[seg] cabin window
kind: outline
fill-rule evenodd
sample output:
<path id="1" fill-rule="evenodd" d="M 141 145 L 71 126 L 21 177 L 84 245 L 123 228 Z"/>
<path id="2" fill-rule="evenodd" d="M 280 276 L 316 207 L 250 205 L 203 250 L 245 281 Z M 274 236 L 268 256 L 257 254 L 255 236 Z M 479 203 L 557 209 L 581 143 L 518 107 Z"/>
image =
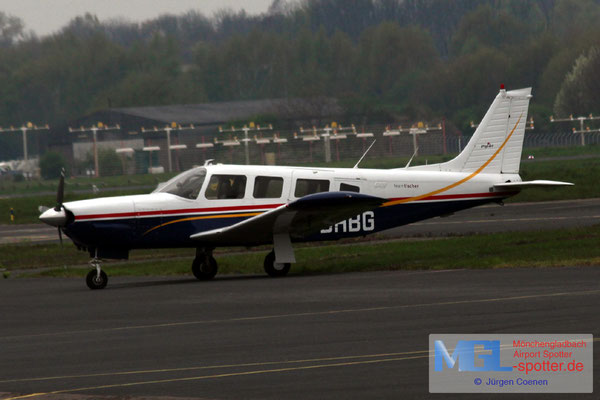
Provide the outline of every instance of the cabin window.
<path id="1" fill-rule="evenodd" d="M 294 195 L 298 198 L 303 197 L 307 195 L 321 192 L 325 192 L 329 191 L 329 187 L 330 183 L 328 180 L 310 179 L 297 179 Z"/>
<path id="2" fill-rule="evenodd" d="M 357 186 L 345 183 L 341 183 L 340 186 L 340 191 L 353 192 L 359 193 L 360 192 L 360 188 Z"/>
<path id="3" fill-rule="evenodd" d="M 208 199 L 240 199 L 244 197 L 246 184 L 246 176 L 240 175 L 213 175 L 210 179 L 209 183 L 205 192 L 205 197 Z"/>
<path id="4" fill-rule="evenodd" d="M 197 168 L 185 172 L 175 177 L 169 181 L 163 186 L 154 191 L 157 192 L 161 192 L 168 193 L 188 199 L 196 199 L 198 196 L 206 176 L 206 168 Z"/>
<path id="5" fill-rule="evenodd" d="M 255 177 L 253 196 L 255 198 L 280 198 L 282 194 L 283 188 L 283 178 L 279 177 L 259 176 Z"/>

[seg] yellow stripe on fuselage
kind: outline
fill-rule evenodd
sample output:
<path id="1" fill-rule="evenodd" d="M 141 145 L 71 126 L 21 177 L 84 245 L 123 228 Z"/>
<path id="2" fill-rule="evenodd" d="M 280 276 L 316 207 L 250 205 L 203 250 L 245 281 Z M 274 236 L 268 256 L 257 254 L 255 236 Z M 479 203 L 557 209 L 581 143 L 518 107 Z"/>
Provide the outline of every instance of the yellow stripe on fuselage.
<path id="1" fill-rule="evenodd" d="M 244 217 L 249 217 L 258 215 L 263 212 L 255 212 L 251 213 L 230 214 L 222 215 L 211 215 L 192 217 L 184 218 L 167 222 L 154 227 L 143 233 L 143 236 L 159 228 L 172 224 L 180 222 L 196 220 L 209 219 L 225 218 Z"/>
<path id="2" fill-rule="evenodd" d="M 421 200 L 428 197 L 436 195 L 449 190 L 458 186 L 470 180 L 476 176 L 488 166 L 502 150 L 505 146 L 513 134 L 517 127 L 523 115 L 522 112 L 515 125 L 500 147 L 496 151 L 484 164 L 475 171 L 466 177 L 452 184 L 437 190 L 421 195 L 403 199 L 391 201 L 384 203 L 381 207 L 385 207 L 405 203 Z"/>

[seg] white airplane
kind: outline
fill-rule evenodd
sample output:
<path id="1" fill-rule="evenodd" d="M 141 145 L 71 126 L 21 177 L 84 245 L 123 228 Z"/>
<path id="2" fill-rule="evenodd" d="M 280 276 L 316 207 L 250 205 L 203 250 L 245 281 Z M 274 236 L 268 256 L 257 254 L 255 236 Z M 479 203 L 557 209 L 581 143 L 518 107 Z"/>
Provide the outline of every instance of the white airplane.
<path id="1" fill-rule="evenodd" d="M 192 272 L 200 280 L 212 279 L 217 272 L 217 263 L 211 253 L 218 246 L 250 246 L 273 244 L 273 250 L 264 259 L 264 269 L 269 276 L 278 277 L 286 275 L 295 259 L 292 242 L 322 241 L 365 235 L 492 202 L 500 202 L 527 187 L 572 185 L 571 183 L 539 180 L 524 182 L 518 175 L 531 88 L 507 91 L 502 87 L 468 144 L 456 158 L 444 163 L 393 169 L 325 168 L 233 165 L 204 165 L 179 174 L 150 194 L 101 198 L 63 203 L 64 176 L 60 179 L 56 207 L 47 210 L 39 217 L 43 222 L 55 226 L 72 240 L 78 248 L 90 252 L 92 269 L 85 279 L 90 290 L 106 287 L 108 279 L 100 264 L 102 258 L 127 259 L 130 249 L 191 247 L 196 249 L 196 256 L 192 264 Z"/>

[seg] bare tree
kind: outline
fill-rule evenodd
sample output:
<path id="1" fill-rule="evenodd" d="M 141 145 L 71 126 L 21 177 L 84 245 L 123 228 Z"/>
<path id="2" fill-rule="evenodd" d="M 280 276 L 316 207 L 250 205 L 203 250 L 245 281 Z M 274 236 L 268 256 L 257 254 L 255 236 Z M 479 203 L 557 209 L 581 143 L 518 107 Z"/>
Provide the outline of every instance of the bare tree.
<path id="1" fill-rule="evenodd" d="M 8 15 L 1 11 L 0 12 L 0 47 L 9 47 L 16 43 L 19 40 L 25 38 L 24 27 L 23 21 L 19 18 L 14 16 Z"/>

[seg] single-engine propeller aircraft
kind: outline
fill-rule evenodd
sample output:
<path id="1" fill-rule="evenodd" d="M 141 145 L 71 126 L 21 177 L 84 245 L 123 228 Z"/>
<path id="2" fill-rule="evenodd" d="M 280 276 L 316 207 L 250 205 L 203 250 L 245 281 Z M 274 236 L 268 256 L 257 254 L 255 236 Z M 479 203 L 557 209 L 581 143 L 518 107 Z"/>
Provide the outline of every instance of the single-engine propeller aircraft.
<path id="1" fill-rule="evenodd" d="M 90 252 L 92 269 L 85 279 L 90 290 L 105 288 L 108 279 L 99 262 L 104 258 L 127 259 L 130 249 L 182 247 L 196 248 L 196 256 L 192 264 L 192 272 L 200 280 L 212 279 L 217 272 L 217 263 L 211 253 L 218 246 L 250 246 L 272 244 L 274 249 L 264 259 L 264 269 L 269 276 L 278 277 L 286 275 L 295 259 L 292 242 L 319 241 L 361 236 L 492 202 L 500 202 L 527 187 L 572 185 L 565 182 L 538 180 L 525 182 L 518 176 L 531 88 L 507 91 L 502 87 L 466 147 L 456 158 L 443 163 L 384 170 L 351 168 L 326 168 L 231 165 L 207 165 L 191 169 L 176 176 L 150 194 L 101 198 L 63 203 L 64 189 L 64 174 L 60 181 L 56 206 L 45 211 L 40 217 L 43 222 L 58 227 L 59 233 L 64 232 L 78 248 Z"/>

